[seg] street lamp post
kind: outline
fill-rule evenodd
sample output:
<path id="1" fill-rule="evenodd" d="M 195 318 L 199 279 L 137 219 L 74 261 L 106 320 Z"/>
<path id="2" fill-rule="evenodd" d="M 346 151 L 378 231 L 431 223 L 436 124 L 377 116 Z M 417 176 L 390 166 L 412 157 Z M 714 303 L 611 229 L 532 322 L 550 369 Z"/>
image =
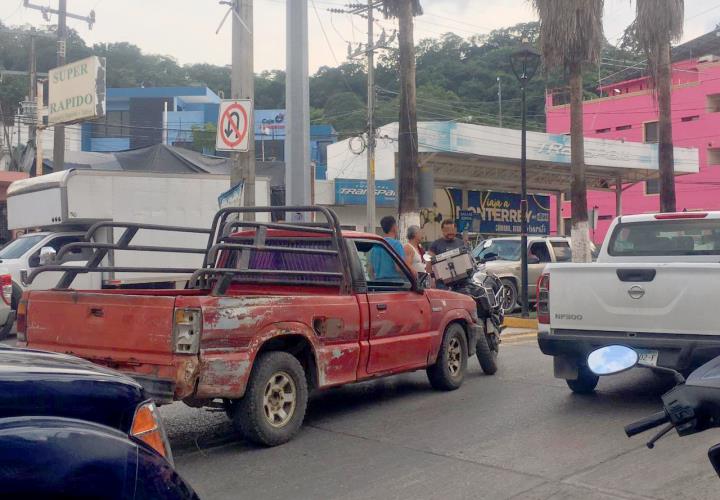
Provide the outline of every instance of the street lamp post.
<path id="1" fill-rule="evenodd" d="M 534 76 L 538 69 L 540 61 L 540 53 L 532 47 L 527 39 L 523 39 L 521 46 L 511 54 L 510 61 L 513 72 L 520 83 L 521 91 L 521 106 L 522 120 L 521 143 L 521 262 L 521 295 L 522 317 L 526 319 L 529 315 L 528 278 L 528 219 L 527 182 L 527 119 L 526 88 L 528 83 Z"/>

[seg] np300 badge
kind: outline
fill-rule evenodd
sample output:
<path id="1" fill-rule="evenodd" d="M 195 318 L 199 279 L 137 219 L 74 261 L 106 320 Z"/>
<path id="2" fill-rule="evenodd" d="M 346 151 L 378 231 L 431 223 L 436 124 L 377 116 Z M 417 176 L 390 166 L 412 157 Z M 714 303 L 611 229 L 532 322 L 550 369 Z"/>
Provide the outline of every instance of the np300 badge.
<path id="1" fill-rule="evenodd" d="M 558 320 L 562 320 L 581 321 L 583 320 L 583 315 L 581 314 L 572 314 L 560 313 L 556 313 L 554 317 Z"/>
<path id="2" fill-rule="evenodd" d="M 641 299 L 645 294 L 645 290 L 640 286 L 636 285 L 632 287 L 628 290 L 628 292 L 629 296 L 634 299 L 637 300 Z"/>

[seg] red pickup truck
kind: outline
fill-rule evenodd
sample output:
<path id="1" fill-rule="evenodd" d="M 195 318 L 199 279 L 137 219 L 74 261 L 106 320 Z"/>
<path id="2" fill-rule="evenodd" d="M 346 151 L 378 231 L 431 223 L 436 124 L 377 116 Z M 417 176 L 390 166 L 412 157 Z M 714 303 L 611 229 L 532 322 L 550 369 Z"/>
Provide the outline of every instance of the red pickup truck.
<path id="1" fill-rule="evenodd" d="M 324 223 L 279 223 L 244 221 L 231 216 L 269 209 L 221 209 L 212 225 L 202 269 L 145 269 L 145 272 L 193 273 L 186 290 L 122 290 L 78 291 L 69 288 L 76 274 L 87 272 L 142 272 L 136 268 L 114 268 L 108 264 L 113 251 L 188 252 L 192 249 L 174 247 L 156 248 L 131 244 L 136 233 L 146 231 L 194 231 L 190 229 L 103 222 L 90 229 L 85 242 L 67 245 L 57 256 L 78 246 L 93 248 L 94 255 L 85 266 L 44 266 L 24 278 L 29 282 L 45 270 L 66 272 L 55 290 L 26 292 L 19 307 L 18 344 L 39 349 L 72 354 L 126 373 L 139 381 L 159 405 L 179 399 L 194 407 L 212 406 L 221 402 L 241 434 L 254 442 L 270 446 L 289 441 L 302 424 L 310 391 L 426 368 L 431 385 L 437 389 L 454 390 L 463 383 L 468 357 L 475 353 L 477 342 L 486 350 L 485 336 L 477 320 L 476 305 L 471 298 L 451 292 L 425 288 L 423 277 L 417 280 L 381 237 L 355 232 L 342 232 L 335 214 L 321 207 L 298 207 L 287 210 L 312 212 L 326 219 Z M 95 243 L 92 232 L 109 226 L 125 230 L 115 243 Z M 389 258 L 395 265 L 395 274 L 377 277 L 373 263 Z"/>

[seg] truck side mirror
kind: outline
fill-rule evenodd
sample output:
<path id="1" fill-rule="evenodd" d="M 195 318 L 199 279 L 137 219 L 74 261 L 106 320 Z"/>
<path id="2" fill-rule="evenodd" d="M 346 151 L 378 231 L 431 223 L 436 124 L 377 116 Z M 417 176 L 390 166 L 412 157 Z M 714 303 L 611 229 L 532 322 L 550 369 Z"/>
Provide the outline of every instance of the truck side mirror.
<path id="1" fill-rule="evenodd" d="M 56 258 L 56 250 L 52 247 L 42 247 L 40 251 L 39 261 L 39 265 L 42 266 L 48 265 L 54 263 Z"/>
<path id="2" fill-rule="evenodd" d="M 534 254 L 530 254 L 529 256 L 528 254 L 528 264 L 538 264 L 540 263 L 540 259 L 535 255 Z"/>

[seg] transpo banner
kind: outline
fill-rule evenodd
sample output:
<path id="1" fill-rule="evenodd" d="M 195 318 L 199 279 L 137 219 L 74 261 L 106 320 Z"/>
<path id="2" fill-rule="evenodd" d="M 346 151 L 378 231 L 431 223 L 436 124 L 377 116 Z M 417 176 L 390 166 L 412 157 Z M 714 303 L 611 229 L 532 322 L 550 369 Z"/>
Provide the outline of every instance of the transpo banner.
<path id="1" fill-rule="evenodd" d="M 456 206 L 456 216 L 458 228 L 466 229 L 470 232 L 491 235 L 500 235 L 505 234 L 512 235 L 521 233 L 521 194 L 490 191 L 469 191 L 467 207 L 462 207 L 462 194 L 460 190 L 449 189 Z M 528 195 L 528 233 L 532 235 L 549 235 L 550 207 L 550 197 L 545 195 Z"/>
<path id="2" fill-rule="evenodd" d="M 48 125 L 78 122 L 87 119 L 93 119 L 105 116 L 106 106 L 106 59 L 94 56 L 49 70 Z"/>
<path id="3" fill-rule="evenodd" d="M 346 205 L 367 205 L 367 180 L 355 179 L 341 179 L 337 178 L 335 181 L 335 205 L 341 206 Z M 376 206 L 393 207 L 397 205 L 397 189 L 395 180 L 376 180 Z"/>

